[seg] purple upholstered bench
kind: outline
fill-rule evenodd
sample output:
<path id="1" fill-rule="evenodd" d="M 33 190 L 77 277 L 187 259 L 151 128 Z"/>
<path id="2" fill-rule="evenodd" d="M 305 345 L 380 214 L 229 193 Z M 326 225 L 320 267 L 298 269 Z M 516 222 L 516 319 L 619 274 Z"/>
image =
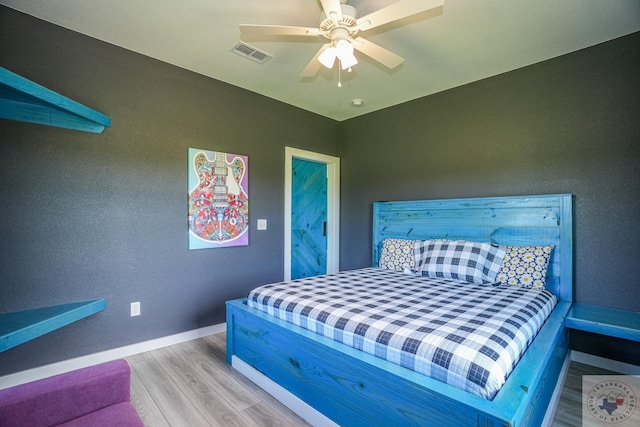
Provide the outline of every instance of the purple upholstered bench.
<path id="1" fill-rule="evenodd" d="M 119 426 L 124 427 L 142 427 L 143 424 L 135 409 L 130 402 L 130 368 L 127 362 L 121 359 L 73 371 L 6 389 L 0 391 L 0 427 L 47 427 L 54 426 L 77 427 Z"/>

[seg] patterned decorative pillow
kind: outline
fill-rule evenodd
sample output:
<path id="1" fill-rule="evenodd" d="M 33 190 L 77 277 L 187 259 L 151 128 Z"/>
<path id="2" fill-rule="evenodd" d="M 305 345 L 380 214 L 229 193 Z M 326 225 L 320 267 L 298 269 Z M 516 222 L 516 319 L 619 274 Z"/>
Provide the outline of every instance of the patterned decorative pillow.
<path id="1" fill-rule="evenodd" d="M 383 269 L 388 269 L 400 271 L 413 270 L 415 266 L 414 248 L 415 242 L 414 240 L 409 240 L 392 238 L 388 238 L 383 241 L 382 249 L 379 261 L 379 267 Z"/>
<path id="2" fill-rule="evenodd" d="M 521 287 L 530 288 L 544 289 L 546 282 L 546 278 L 549 260 L 555 245 L 549 245 L 545 246 L 507 246 L 507 251 L 496 279 L 504 284 Z"/>
<path id="3" fill-rule="evenodd" d="M 474 242 L 459 240 L 428 240 L 417 242 L 415 247 L 417 263 L 416 271 L 420 272 L 426 277 L 450 279 L 462 282 L 480 284 L 495 283 L 497 274 L 506 252 L 506 246 L 482 242 Z"/>

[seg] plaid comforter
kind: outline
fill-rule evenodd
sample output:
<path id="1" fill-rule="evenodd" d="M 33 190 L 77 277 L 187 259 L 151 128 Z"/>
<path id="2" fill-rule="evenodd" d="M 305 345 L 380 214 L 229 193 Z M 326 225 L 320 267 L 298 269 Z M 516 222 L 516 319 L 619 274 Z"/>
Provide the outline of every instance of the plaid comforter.
<path id="1" fill-rule="evenodd" d="M 556 297 L 548 290 L 527 289 L 515 287 L 464 284 L 438 279 L 412 276 L 401 272 L 374 268 L 356 270 L 262 286 L 249 293 L 247 305 L 311 331 L 474 394 L 492 400 L 557 303 Z"/>

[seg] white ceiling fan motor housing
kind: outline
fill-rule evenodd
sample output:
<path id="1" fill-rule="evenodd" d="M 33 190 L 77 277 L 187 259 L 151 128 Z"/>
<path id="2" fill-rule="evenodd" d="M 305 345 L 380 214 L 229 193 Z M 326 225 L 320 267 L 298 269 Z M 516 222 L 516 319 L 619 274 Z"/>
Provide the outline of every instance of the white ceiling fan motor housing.
<path id="1" fill-rule="evenodd" d="M 353 7 L 349 5 L 345 4 L 341 4 L 342 17 L 336 24 L 333 19 L 327 16 L 324 10 L 321 14 L 320 19 L 320 23 L 319 27 L 321 31 L 329 33 L 336 28 L 347 28 L 355 26 L 357 22 L 359 16 L 357 10 Z"/>

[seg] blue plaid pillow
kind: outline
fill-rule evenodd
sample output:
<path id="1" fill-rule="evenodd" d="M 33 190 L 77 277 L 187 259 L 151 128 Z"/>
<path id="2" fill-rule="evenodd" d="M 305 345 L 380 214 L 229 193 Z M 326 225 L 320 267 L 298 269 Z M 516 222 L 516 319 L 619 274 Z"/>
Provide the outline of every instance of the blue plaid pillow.
<path id="1" fill-rule="evenodd" d="M 428 240 L 415 243 L 416 271 L 427 277 L 449 279 L 469 283 L 482 284 L 495 283 L 497 275 L 506 252 L 506 247 L 495 244 L 479 242 L 444 240 Z"/>

